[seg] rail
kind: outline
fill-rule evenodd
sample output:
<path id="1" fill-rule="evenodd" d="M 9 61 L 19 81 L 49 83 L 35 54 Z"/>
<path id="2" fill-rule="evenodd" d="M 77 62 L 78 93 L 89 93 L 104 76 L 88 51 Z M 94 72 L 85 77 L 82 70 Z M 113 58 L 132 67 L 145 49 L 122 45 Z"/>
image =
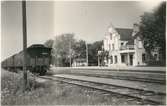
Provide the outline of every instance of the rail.
<path id="1" fill-rule="evenodd" d="M 104 91 L 110 93 L 114 93 L 116 94 L 125 96 L 135 98 L 141 100 L 150 102 L 154 104 L 165 104 L 165 96 L 167 95 L 160 93 L 161 94 L 149 91 L 142 90 L 138 89 L 129 88 L 129 87 L 120 86 L 109 84 L 102 83 L 98 82 L 87 81 L 76 79 L 68 78 L 61 76 L 56 76 L 58 77 L 52 76 L 41 76 L 43 77 L 39 77 L 42 78 L 47 79 L 55 81 L 57 81 L 61 82 L 75 85 L 89 88 L 93 89 L 98 90 Z"/>
<path id="2" fill-rule="evenodd" d="M 122 46 L 121 45 L 120 50 L 134 50 L 134 45 L 128 45 L 124 46 Z"/>

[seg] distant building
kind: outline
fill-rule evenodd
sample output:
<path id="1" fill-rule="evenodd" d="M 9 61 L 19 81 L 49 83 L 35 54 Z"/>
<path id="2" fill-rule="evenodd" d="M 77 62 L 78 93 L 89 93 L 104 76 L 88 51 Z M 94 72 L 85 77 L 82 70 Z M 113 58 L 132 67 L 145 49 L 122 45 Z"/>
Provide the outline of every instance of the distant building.
<path id="1" fill-rule="evenodd" d="M 141 37 L 139 29 L 139 25 L 138 24 L 134 24 L 133 29 L 123 28 L 115 28 L 111 25 L 109 26 L 108 31 L 105 36 L 103 42 L 103 49 L 102 51 L 106 53 L 104 53 L 103 53 L 99 51 L 98 58 L 99 62 L 98 65 L 101 66 L 99 65 L 111 66 L 116 65 L 127 66 L 131 66 L 146 65 L 147 57 L 146 59 L 146 54 Z M 158 54 L 156 50 L 154 53 L 155 56 L 156 54 L 156 58 L 158 61 Z M 105 52 L 109 52 L 107 53 Z"/>
<path id="2" fill-rule="evenodd" d="M 87 66 L 87 62 L 85 58 L 76 58 L 78 59 L 74 59 L 72 65 L 73 67 L 86 66 Z"/>

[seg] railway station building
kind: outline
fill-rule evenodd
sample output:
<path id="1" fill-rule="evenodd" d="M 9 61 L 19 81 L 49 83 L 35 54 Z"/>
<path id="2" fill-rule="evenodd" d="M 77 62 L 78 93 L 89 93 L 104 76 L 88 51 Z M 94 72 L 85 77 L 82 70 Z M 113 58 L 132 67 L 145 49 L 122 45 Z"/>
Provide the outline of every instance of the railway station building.
<path id="1" fill-rule="evenodd" d="M 141 35 L 139 29 L 139 25 L 135 23 L 133 26 L 133 29 L 125 28 L 113 28 L 115 27 L 111 24 L 108 28 L 107 32 L 104 37 L 102 49 L 101 51 L 98 51 L 98 65 L 101 66 L 140 66 L 147 65 L 146 62 L 147 57 L 146 52 L 143 45 L 143 41 L 141 39 Z M 157 60 L 159 59 L 158 52 L 159 51 L 155 51 L 154 54 L 156 56 Z"/>

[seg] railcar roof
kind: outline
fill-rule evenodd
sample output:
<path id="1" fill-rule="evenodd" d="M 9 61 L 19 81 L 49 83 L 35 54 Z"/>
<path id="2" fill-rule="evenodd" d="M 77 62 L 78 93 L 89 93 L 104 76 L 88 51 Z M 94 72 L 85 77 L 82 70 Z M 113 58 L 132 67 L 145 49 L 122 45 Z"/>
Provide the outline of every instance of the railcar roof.
<path id="1" fill-rule="evenodd" d="M 29 48 L 38 47 L 46 47 L 42 44 L 34 44 L 29 47 Z"/>
<path id="2" fill-rule="evenodd" d="M 41 48 L 50 49 L 52 48 L 47 47 L 42 44 L 34 44 L 27 48 L 28 49 L 37 48 Z"/>

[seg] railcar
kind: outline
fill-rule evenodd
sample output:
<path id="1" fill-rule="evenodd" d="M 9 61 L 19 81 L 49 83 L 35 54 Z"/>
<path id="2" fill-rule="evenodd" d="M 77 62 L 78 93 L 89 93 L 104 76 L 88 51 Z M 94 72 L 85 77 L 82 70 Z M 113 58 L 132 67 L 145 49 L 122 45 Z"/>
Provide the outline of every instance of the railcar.
<path id="1" fill-rule="evenodd" d="M 35 73 L 39 73 L 40 75 L 44 75 L 47 71 L 50 65 L 51 59 L 51 48 L 45 47 L 44 45 L 40 44 L 35 44 L 31 46 L 26 49 L 27 53 L 26 58 L 26 69 L 30 71 L 31 72 Z M 24 52 L 22 51 L 20 52 L 19 53 L 12 56 L 6 59 L 2 62 L 2 67 L 6 69 L 14 71 L 18 69 L 22 70 L 23 68 L 23 58 L 24 58 L 23 56 Z"/>

